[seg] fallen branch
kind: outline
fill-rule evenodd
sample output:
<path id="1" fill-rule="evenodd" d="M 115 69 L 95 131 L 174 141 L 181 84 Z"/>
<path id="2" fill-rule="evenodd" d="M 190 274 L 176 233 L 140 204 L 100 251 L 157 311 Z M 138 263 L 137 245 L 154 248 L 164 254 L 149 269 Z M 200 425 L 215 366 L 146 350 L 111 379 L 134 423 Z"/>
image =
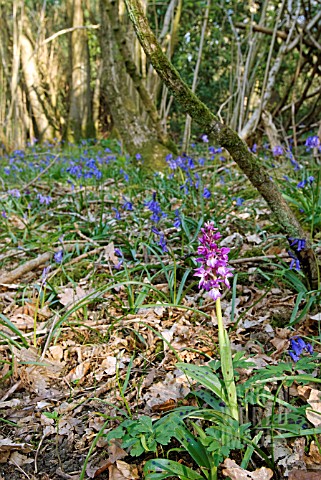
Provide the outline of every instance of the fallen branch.
<path id="1" fill-rule="evenodd" d="M 0 284 L 5 285 L 12 284 L 16 280 L 21 277 L 25 274 L 36 269 L 47 262 L 51 260 L 52 256 L 62 248 L 58 248 L 51 252 L 47 252 L 31 260 L 30 260 L 11 271 L 0 276 Z M 66 251 L 70 251 L 73 249 L 73 245 L 66 245 L 64 249 Z"/>

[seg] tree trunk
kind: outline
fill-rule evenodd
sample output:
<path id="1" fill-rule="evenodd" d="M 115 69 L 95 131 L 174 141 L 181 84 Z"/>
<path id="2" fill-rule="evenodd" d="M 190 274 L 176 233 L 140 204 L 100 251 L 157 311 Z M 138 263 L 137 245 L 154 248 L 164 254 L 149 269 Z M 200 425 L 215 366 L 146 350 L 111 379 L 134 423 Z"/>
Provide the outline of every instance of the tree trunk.
<path id="1" fill-rule="evenodd" d="M 49 121 L 45 107 L 45 97 L 40 75 L 39 72 L 34 49 L 30 40 L 26 33 L 21 34 L 21 52 L 22 68 L 24 76 L 27 94 L 31 109 L 34 124 L 36 128 L 36 133 L 40 141 L 48 140 L 49 142 L 55 136 L 54 131 Z"/>
<path id="2" fill-rule="evenodd" d="M 283 230 L 286 237 L 306 239 L 306 248 L 297 253 L 299 259 L 310 283 L 312 288 L 318 288 L 319 278 L 318 264 L 310 242 L 295 216 L 282 196 L 280 192 L 261 162 L 255 155 L 250 152 L 246 144 L 235 131 L 223 124 L 189 88 L 183 81 L 177 71 L 163 52 L 144 15 L 140 0 L 125 0 L 129 15 L 133 23 L 137 35 L 145 52 L 158 74 L 164 82 L 172 91 L 177 100 L 188 114 L 201 126 L 203 131 L 215 142 L 226 149 L 254 186 L 267 202 Z"/>
<path id="3" fill-rule="evenodd" d="M 82 138 L 91 138 L 95 136 L 92 114 L 92 98 L 90 86 L 90 64 L 87 32 L 86 29 L 76 29 L 71 34 L 71 66 L 72 70 L 71 77 L 70 106 L 68 124 L 68 139 L 71 141 L 78 141 Z M 82 5 L 82 0 L 73 0 L 71 11 L 72 19 L 72 27 L 84 26 L 84 15 Z"/>
<path id="4" fill-rule="evenodd" d="M 153 125 L 148 125 L 142 120 L 136 104 L 128 93 L 127 74 L 113 29 L 112 23 L 109 14 L 113 2 L 110 0 L 100 0 L 101 16 L 101 45 L 103 69 L 102 70 L 102 88 L 107 94 L 107 100 L 113 118 L 114 124 L 127 150 L 131 155 L 140 154 L 145 165 L 155 169 L 164 167 L 165 162 L 165 156 L 170 152 L 167 148 L 159 142 L 157 132 Z"/>

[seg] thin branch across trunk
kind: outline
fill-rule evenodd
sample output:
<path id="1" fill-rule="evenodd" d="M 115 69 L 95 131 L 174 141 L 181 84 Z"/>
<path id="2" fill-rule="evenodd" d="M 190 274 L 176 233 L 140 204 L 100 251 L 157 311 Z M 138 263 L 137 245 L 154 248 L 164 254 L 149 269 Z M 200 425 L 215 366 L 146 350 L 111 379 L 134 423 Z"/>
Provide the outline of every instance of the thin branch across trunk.
<path id="1" fill-rule="evenodd" d="M 140 0 L 125 0 L 129 15 L 141 44 L 146 54 L 160 77 L 172 92 L 185 111 L 200 125 L 202 129 L 213 141 L 226 149 L 267 203 L 274 214 L 286 237 L 306 239 L 307 245 L 305 249 L 298 252 L 298 256 L 310 282 L 312 288 L 317 288 L 319 279 L 318 265 L 309 240 L 299 223 L 297 219 L 263 165 L 259 159 L 250 152 L 245 142 L 230 128 L 222 123 L 209 109 L 191 90 L 182 79 L 178 72 L 163 52 L 155 36 L 150 28 L 148 21 L 144 14 Z"/>

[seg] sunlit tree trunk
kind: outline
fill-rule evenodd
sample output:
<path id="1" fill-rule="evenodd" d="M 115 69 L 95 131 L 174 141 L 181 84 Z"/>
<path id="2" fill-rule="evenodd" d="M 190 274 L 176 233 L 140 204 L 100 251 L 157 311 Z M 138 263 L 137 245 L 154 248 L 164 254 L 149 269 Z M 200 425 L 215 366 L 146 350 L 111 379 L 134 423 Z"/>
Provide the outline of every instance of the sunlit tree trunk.
<path id="1" fill-rule="evenodd" d="M 45 95 L 43 86 L 36 59 L 36 56 L 30 36 L 30 29 L 27 17 L 25 15 L 24 22 L 24 29 L 20 39 L 21 47 L 21 56 L 22 68 L 28 99 L 30 106 L 33 122 L 36 128 L 36 133 L 39 140 L 51 140 L 55 136 L 54 131 L 50 123 L 47 112 L 45 107 L 46 103 Z"/>
<path id="2" fill-rule="evenodd" d="M 70 96 L 70 105 L 68 123 L 68 139 L 72 141 L 77 141 L 83 138 L 94 137 L 94 127 L 92 115 L 92 95 L 90 87 L 90 66 L 87 31 L 84 29 L 76 29 L 71 34 L 71 73 Z M 71 27 L 84 26 L 84 16 L 82 0 L 73 0 L 71 6 Z"/>
<path id="3" fill-rule="evenodd" d="M 114 125 L 128 152 L 133 155 L 139 153 L 142 157 L 145 164 L 149 164 L 154 168 L 158 168 L 164 165 L 166 155 L 170 152 L 165 146 L 160 143 L 155 125 L 143 121 L 141 114 L 136 103 L 129 94 L 128 83 L 128 76 L 122 56 L 113 28 L 110 10 L 117 7 L 117 2 L 112 0 L 100 0 L 101 12 L 101 44 L 103 68 L 102 71 L 102 89 L 106 92 L 108 104 L 114 121 Z"/>

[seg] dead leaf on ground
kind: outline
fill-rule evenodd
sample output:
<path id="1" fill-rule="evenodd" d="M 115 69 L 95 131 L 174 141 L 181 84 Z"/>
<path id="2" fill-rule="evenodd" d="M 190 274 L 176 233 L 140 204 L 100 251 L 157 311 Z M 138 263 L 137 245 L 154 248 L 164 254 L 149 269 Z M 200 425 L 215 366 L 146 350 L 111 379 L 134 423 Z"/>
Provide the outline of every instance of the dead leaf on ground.
<path id="1" fill-rule="evenodd" d="M 314 440 L 313 440 L 310 445 L 309 451 L 308 455 L 305 455 L 305 461 L 307 465 L 320 465 L 321 463 L 321 455 L 319 449 Z"/>
<path id="2" fill-rule="evenodd" d="M 289 474 L 289 479 L 287 480 L 320 480 L 321 476 L 321 473 L 319 472 L 315 472 L 300 470 L 292 470 Z"/>
<path id="3" fill-rule="evenodd" d="M 26 443 L 20 443 L 14 442 L 10 439 L 8 438 L 0 438 L 0 464 L 2 463 L 6 463 L 13 451 L 18 451 L 18 450 L 23 452 L 26 453 L 30 452 L 32 450 L 31 446 Z"/>
<path id="4" fill-rule="evenodd" d="M 127 452 L 120 447 L 120 441 L 117 439 L 112 439 L 111 444 L 108 448 L 109 457 L 105 460 L 101 461 L 98 465 L 88 464 L 86 470 L 87 475 L 91 478 L 95 478 L 108 469 L 108 470 L 118 461 L 127 456 Z M 139 478 L 137 477 L 127 477 L 130 478 Z M 121 478 L 128 478 L 126 477 L 118 477 Z M 113 478 L 110 475 L 109 478 Z M 121 462 L 124 463 L 126 462 Z"/>
<path id="5" fill-rule="evenodd" d="M 270 480 L 273 476 L 273 472 L 271 469 L 264 467 L 257 469 L 253 472 L 250 472 L 241 468 L 241 467 L 237 465 L 235 461 L 228 458 L 223 463 L 224 468 L 222 472 L 225 477 L 229 477 L 233 480 Z"/>
<path id="6" fill-rule="evenodd" d="M 316 427 L 321 426 L 321 392 L 308 386 L 301 386 L 303 387 L 298 387 L 298 391 L 299 395 L 305 398 L 307 402 L 311 407 L 306 409 L 306 416 L 309 421 Z"/>
<path id="7" fill-rule="evenodd" d="M 130 465 L 125 462 L 121 460 L 117 461 L 116 460 L 116 465 L 112 465 L 108 468 L 109 472 L 109 480 L 134 480 L 139 479 L 137 466 L 133 465 Z"/>
<path id="8" fill-rule="evenodd" d="M 146 402 L 146 405 L 151 408 L 155 405 L 158 405 L 164 403 L 169 400 L 173 400 L 182 399 L 186 397 L 190 391 L 188 380 L 184 374 L 178 370 L 176 370 L 172 373 L 170 372 L 166 374 L 165 381 L 163 382 L 158 382 L 152 385 L 150 389 L 146 393 L 143 398 Z"/>
<path id="9" fill-rule="evenodd" d="M 120 259 L 117 255 L 116 257 L 114 244 L 115 243 L 111 242 L 104 248 L 104 256 L 107 261 L 111 261 L 113 265 L 118 265 Z"/>
<path id="10" fill-rule="evenodd" d="M 62 292 L 58 294 L 59 300 L 64 306 L 68 306 L 69 308 L 86 296 L 91 292 L 87 291 L 86 291 L 79 286 L 77 285 L 75 290 L 72 288 L 64 288 L 63 292 Z"/>
<path id="11" fill-rule="evenodd" d="M 34 458 L 29 458 L 25 455 L 22 454 L 17 451 L 14 451 L 11 455 L 9 461 L 10 464 L 21 466 L 25 464 L 29 464 L 34 462 Z"/>

